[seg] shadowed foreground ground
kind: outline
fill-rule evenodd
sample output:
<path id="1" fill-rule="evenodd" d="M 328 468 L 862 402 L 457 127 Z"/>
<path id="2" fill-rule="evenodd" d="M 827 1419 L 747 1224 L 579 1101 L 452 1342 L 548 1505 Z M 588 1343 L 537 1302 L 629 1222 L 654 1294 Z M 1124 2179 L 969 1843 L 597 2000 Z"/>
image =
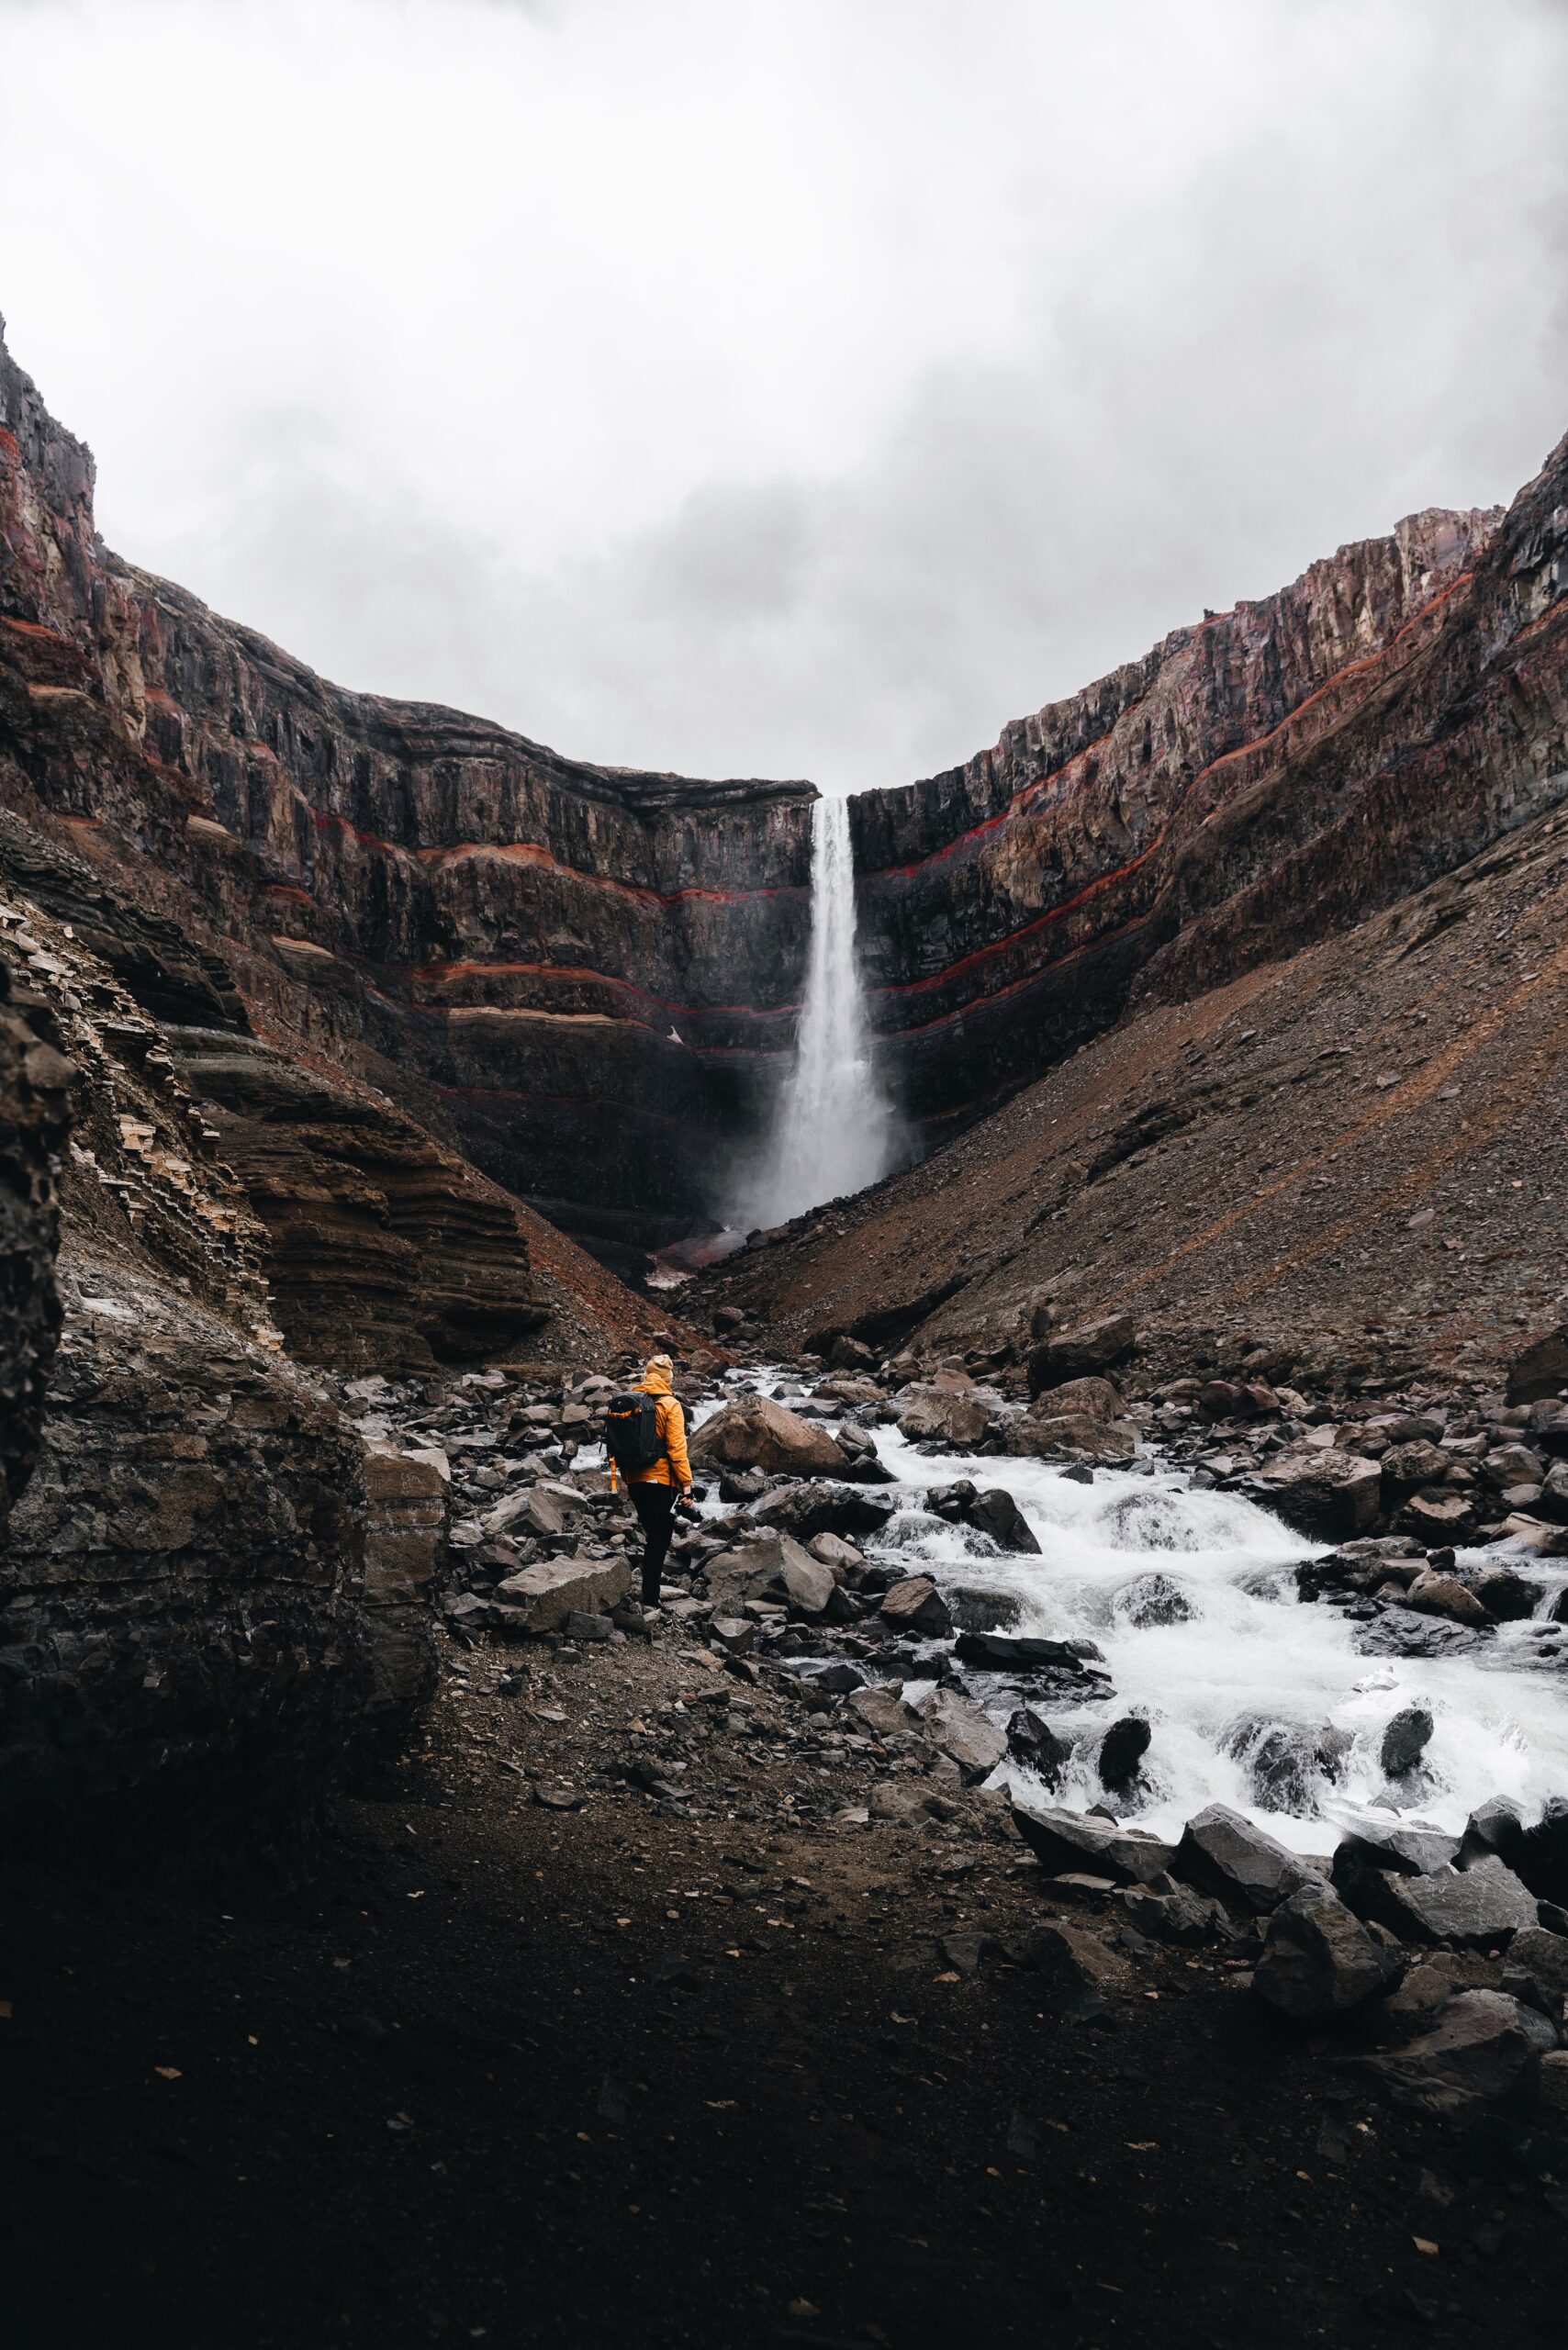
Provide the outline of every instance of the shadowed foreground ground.
<path id="1" fill-rule="evenodd" d="M 939 1948 L 942 1934 L 1013 1934 L 1057 1905 L 1015 1841 L 936 1843 L 904 1828 L 791 1829 L 780 1807 L 791 1776 L 720 1751 L 756 1821 L 673 1818 L 632 1790 L 600 1790 L 577 1813 L 543 1808 L 510 1763 L 577 1773 L 614 1741 L 593 1723 L 650 1710 L 700 1674 L 665 1648 L 605 1652 L 500 1700 L 501 1651 L 456 1658 L 429 1751 L 342 1813 L 303 1891 L 153 1884 L 127 1863 L 112 1881 L 34 1866 L 14 1873 L 6 1908 L 1 2190 L 14 2229 L 7 2336 L 14 2344 L 160 2342 L 175 2350 L 374 2343 L 660 2344 L 1039 2343 L 1272 2344 L 1560 2340 L 1568 2149 L 1518 2127 L 1464 2138 L 1376 2105 L 1314 2047 L 1271 2029 L 1219 1956 L 1144 1959 L 1102 2027 L 1045 2016 L 1039 1977 L 991 1961 L 966 1975 Z"/>

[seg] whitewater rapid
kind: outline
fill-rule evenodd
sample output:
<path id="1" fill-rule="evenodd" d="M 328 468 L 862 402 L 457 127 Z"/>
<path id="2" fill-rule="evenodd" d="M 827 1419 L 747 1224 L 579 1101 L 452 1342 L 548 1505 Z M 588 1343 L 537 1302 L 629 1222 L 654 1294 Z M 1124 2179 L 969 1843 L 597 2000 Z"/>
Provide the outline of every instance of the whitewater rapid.
<path id="1" fill-rule="evenodd" d="M 1042 1695 L 1036 1708 L 1073 1752 L 1059 1785 L 1048 1792 L 1020 1767 L 1004 1762 L 996 1779 L 1038 1799 L 1085 1811 L 1098 1802 L 1158 1834 L 1174 1834 L 1204 1804 L 1220 1801 L 1249 1815 L 1297 1851 L 1325 1852 L 1343 1830 L 1371 1813 L 1455 1830 L 1489 1796 L 1506 1796 L 1533 1817 L 1549 1796 L 1568 1796 L 1568 1634 L 1536 1619 L 1499 1628 L 1468 1653 L 1432 1658 L 1383 1658 L 1359 1652 L 1356 1623 L 1331 1604 L 1299 1600 L 1293 1568 L 1322 1550 L 1244 1496 L 1204 1489 L 1151 1453 L 1137 1470 L 1096 1469 L 1089 1485 L 1042 1461 L 919 1450 L 890 1425 L 874 1429 L 879 1456 L 899 1483 L 880 1489 L 900 1505 L 886 1529 L 857 1543 L 870 1561 L 933 1575 L 950 1604 L 962 1594 L 1010 1603 L 1006 1630 L 1095 1642 L 1111 1688 L 1080 1702 Z M 1041 1556 L 1000 1555 L 989 1538 L 927 1511 L 924 1492 L 961 1479 L 1011 1492 L 1042 1546 Z M 1145 1716 L 1153 1729 L 1139 1790 L 1108 1793 L 1094 1764 L 1104 1729 L 1128 1712 Z M 1379 1761 L 1383 1734 L 1394 1715 L 1417 1704 L 1430 1709 L 1435 1728 L 1418 1772 L 1394 1784 Z M 1159 1575 L 1191 1612 L 1180 1622 L 1138 1622 L 1140 1586 Z M 1287 1788 L 1264 1796 L 1248 1761 L 1260 1751 L 1290 1757 Z M 1545 1591 L 1542 1611 L 1568 1580 L 1568 1564 L 1517 1561 Z M 974 1676 L 971 1692 L 1002 1720 L 1021 1698 Z"/>

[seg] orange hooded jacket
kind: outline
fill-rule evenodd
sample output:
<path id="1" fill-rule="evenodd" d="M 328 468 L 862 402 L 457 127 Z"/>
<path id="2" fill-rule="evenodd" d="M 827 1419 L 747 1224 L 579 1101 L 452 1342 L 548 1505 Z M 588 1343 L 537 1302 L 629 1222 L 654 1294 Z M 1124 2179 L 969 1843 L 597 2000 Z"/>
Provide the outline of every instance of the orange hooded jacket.
<path id="1" fill-rule="evenodd" d="M 672 1392 L 673 1365 L 666 1356 L 655 1356 L 648 1364 L 640 1389 L 657 1397 L 655 1426 L 663 1450 L 652 1467 L 632 1477 L 631 1482 L 675 1483 L 682 1491 L 689 1490 L 693 1480 L 687 1448 L 683 1408 Z"/>

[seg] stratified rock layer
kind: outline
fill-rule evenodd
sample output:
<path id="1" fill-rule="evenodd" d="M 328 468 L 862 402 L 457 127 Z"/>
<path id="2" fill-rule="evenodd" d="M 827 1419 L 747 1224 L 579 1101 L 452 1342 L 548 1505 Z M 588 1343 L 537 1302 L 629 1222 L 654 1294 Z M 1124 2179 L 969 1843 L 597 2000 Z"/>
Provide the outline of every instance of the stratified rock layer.
<path id="1" fill-rule="evenodd" d="M 55 1152 L 63 1137 L 70 1066 L 22 1014 L 8 964 L 0 957 L 0 1550 L 4 1547 L 8 1507 L 22 1491 L 33 1467 L 46 1382 L 59 1329 L 60 1310 L 54 1275 L 58 1226 L 55 1190 Z"/>

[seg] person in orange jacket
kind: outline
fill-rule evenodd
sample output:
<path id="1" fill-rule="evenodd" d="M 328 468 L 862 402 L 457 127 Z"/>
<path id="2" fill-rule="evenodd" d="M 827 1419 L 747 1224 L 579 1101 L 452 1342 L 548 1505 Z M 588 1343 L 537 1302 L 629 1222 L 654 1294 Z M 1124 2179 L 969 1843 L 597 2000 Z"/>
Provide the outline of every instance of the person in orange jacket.
<path id="1" fill-rule="evenodd" d="M 669 1356 L 660 1353 L 649 1359 L 640 1388 L 657 1398 L 655 1423 L 661 1451 L 652 1467 L 628 1476 L 628 1494 L 644 1532 L 644 1547 L 642 1567 L 642 1595 L 644 1608 L 659 1606 L 662 1572 L 672 1539 L 674 1513 L 678 1502 L 690 1502 L 692 1477 L 687 1448 L 684 1410 L 672 1391 L 674 1366 Z"/>

